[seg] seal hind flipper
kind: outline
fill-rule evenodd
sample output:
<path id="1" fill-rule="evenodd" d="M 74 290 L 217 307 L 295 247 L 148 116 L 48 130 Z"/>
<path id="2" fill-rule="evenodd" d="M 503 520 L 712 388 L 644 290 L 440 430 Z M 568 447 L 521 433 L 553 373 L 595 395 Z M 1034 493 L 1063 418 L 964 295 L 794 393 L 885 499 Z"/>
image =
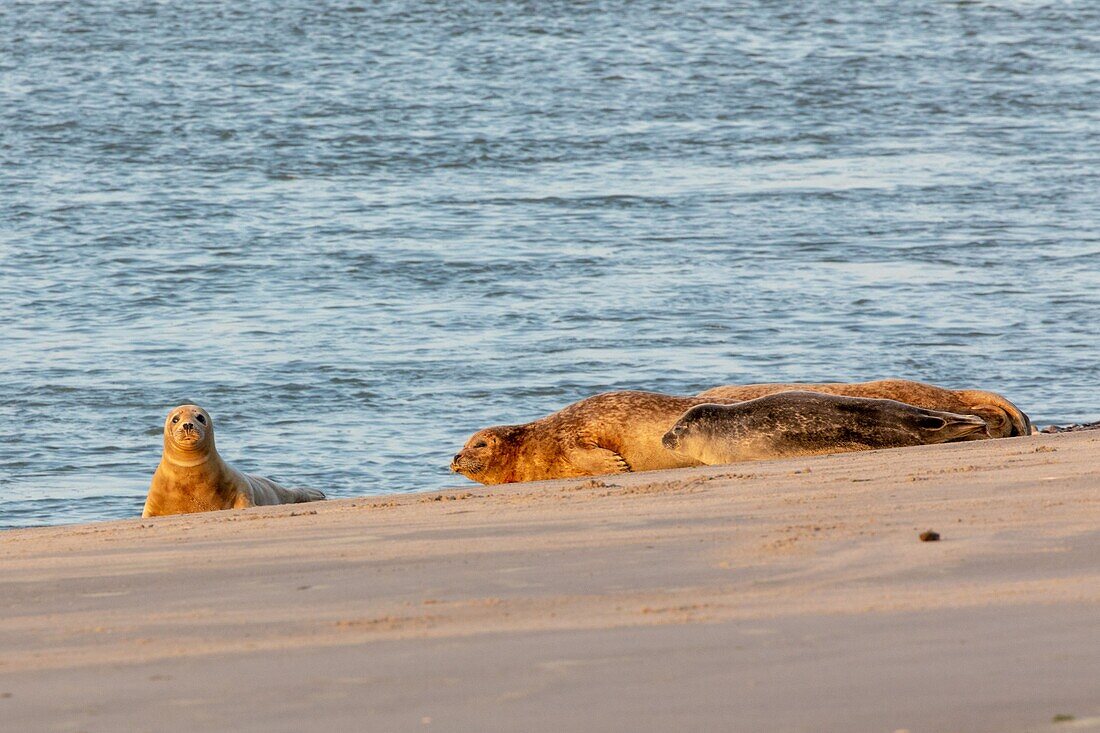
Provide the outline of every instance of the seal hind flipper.
<path id="1" fill-rule="evenodd" d="M 303 488 L 291 489 L 295 494 L 294 503 L 301 503 L 324 500 L 327 498 L 324 492 L 316 489 Z"/>
<path id="2" fill-rule="evenodd" d="M 987 421 L 976 415 L 955 414 L 947 412 L 938 412 L 934 414 L 927 414 L 917 417 L 917 424 L 923 430 L 940 435 L 939 442 L 950 442 L 970 439 L 975 437 L 982 438 L 989 437 Z"/>

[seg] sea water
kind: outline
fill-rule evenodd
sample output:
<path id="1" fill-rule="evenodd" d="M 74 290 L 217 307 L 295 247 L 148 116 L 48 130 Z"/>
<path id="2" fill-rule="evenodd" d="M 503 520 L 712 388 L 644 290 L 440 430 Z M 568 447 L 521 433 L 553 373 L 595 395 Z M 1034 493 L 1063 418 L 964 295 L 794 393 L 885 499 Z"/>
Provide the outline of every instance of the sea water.
<path id="1" fill-rule="evenodd" d="M 163 418 L 176 403 L 198 402 L 214 415 L 221 454 L 240 468 L 341 497 L 462 485 L 446 466 L 470 432 L 489 425 L 530 420 L 604 389 L 645 389 L 687 394 L 723 383 L 904 377 L 1001 391 L 1042 424 L 1100 418 L 1100 4 L 1085 2 L 574 2 L 154 1 L 5 2 L 0 15 L 0 527 L 134 517 L 159 459 Z"/>

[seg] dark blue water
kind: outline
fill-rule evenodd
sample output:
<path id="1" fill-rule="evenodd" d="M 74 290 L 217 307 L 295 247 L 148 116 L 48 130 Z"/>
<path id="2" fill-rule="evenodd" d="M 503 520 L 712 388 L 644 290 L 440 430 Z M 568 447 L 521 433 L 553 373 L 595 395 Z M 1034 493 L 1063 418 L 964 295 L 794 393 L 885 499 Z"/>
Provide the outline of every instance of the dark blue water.
<path id="1" fill-rule="evenodd" d="M 339 496 L 436 488 L 466 481 L 447 473 L 448 460 L 472 430 L 491 424 L 528 420 L 600 390 L 642 388 L 684 393 L 732 382 L 903 377 L 1001 390 L 1042 423 L 1100 418 L 1100 4 L 989 2 L 914 3 L 494 2 L 13 2 L 0 8 L 0 527 L 82 521 L 136 515 L 159 457 L 161 421 L 172 405 L 195 400 L 214 414 L 222 454 L 240 467 Z"/>

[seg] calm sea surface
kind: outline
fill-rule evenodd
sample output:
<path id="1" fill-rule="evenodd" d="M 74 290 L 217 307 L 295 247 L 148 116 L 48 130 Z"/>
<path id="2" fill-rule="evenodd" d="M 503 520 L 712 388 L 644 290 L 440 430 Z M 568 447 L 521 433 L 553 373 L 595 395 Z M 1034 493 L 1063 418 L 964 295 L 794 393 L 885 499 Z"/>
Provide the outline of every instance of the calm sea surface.
<path id="1" fill-rule="evenodd" d="M 489 424 L 530 420 L 597 391 L 632 387 L 688 394 L 720 383 L 901 377 L 1002 390 L 1040 424 L 1100 418 L 1100 5 L 1093 2 L 528 2 L 77 2 L 4 1 L 0 12 L 0 527 L 66 523 L 136 515 L 159 457 L 161 424 L 170 406 L 195 400 L 214 414 L 221 454 L 240 467 L 341 497 L 462 485 L 446 464 L 470 433 Z"/>

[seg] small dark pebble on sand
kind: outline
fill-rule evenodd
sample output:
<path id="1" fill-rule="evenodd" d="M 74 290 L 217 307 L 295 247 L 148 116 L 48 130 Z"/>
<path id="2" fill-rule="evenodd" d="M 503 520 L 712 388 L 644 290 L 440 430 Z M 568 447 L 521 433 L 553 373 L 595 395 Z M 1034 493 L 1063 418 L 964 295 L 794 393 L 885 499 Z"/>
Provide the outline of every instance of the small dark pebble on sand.
<path id="1" fill-rule="evenodd" d="M 924 542 L 940 541 L 940 534 L 932 530 L 928 530 L 919 534 L 919 539 Z"/>

